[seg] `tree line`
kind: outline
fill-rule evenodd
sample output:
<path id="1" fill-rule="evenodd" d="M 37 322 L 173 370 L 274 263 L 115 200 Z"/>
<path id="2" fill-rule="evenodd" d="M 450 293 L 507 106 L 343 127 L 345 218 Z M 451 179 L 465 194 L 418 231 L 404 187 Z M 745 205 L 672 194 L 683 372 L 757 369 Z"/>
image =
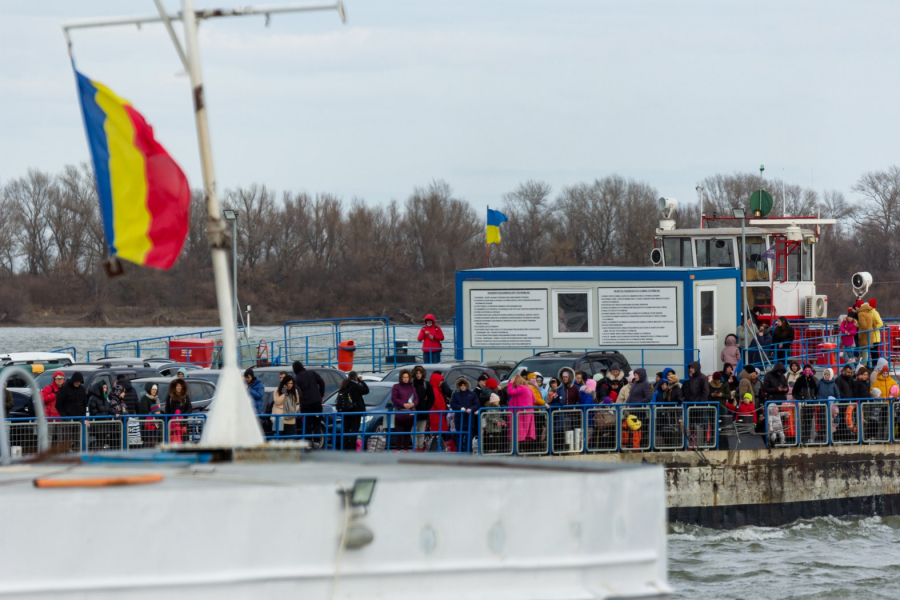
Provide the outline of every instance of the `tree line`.
<path id="1" fill-rule="evenodd" d="M 448 182 L 437 180 L 413 189 L 405 200 L 373 205 L 355 197 L 349 201 L 328 193 L 280 192 L 259 184 L 227 190 L 222 194 L 222 207 L 238 210 L 237 249 L 240 301 L 254 306 L 255 317 L 272 323 L 291 318 L 385 315 L 398 322 L 416 322 L 428 311 L 445 320 L 454 315 L 455 271 L 485 266 L 485 214 L 455 194 Z M 32 170 L 0 187 L 0 323 L 25 318 L 30 309 L 66 310 L 89 323 L 113 323 L 119 309 L 132 308 L 156 324 L 183 322 L 184 311 L 215 308 L 211 262 L 207 243 L 204 193 L 193 191 L 189 234 L 178 262 L 168 273 L 126 265 L 126 275 L 109 280 L 101 267 L 107 251 L 91 167 L 69 165 L 57 174 Z M 555 190 L 543 181 L 527 180 L 503 196 L 500 209 L 509 219 L 501 228 L 503 242 L 491 251 L 493 266 L 609 265 L 646 267 L 659 217 L 657 202 L 661 194 L 649 183 L 612 175 Z M 766 189 L 775 197 L 774 215 L 817 215 L 838 220 L 837 226 L 824 227 L 816 255 L 816 277 L 820 293 L 828 294 L 834 316 L 853 300 L 847 281 L 856 270 L 870 270 L 876 279 L 872 290 L 885 314 L 895 311 L 893 291 L 900 274 L 900 166 L 863 174 L 849 190 L 850 200 L 841 190 L 821 192 L 753 174 L 716 174 L 697 182 L 704 188 L 703 213 L 729 216 L 732 207 L 746 205 L 753 190 Z M 679 228 L 699 226 L 700 203 L 682 201 L 675 216 Z"/>

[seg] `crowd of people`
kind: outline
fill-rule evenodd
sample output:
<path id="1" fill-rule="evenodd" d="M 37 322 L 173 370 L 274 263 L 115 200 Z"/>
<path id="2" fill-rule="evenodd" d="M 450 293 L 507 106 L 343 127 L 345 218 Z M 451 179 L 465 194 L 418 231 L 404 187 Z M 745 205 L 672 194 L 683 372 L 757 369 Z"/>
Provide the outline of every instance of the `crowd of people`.
<path id="1" fill-rule="evenodd" d="M 745 326 L 726 336 L 720 355 L 722 369 L 705 375 L 698 360 L 688 364 L 684 374 L 669 366 L 651 377 L 643 367 L 627 371 L 614 362 L 605 373 L 592 376 L 565 366 L 549 379 L 538 372 L 515 372 L 504 385 L 484 372 L 473 387 L 464 376 L 449 384 L 438 371 L 430 374 L 422 364 L 401 371 L 390 395 L 398 450 L 421 451 L 442 443 L 448 450 L 467 451 L 479 434 L 510 438 L 508 420 L 489 416 L 481 425 L 478 414 L 483 408 L 508 407 L 516 413 L 517 443 L 544 446 L 548 435 L 573 429 L 570 423 L 537 417 L 541 409 L 568 406 L 707 403 L 717 403 L 720 415 L 755 427 L 757 433 L 768 431 L 773 442 L 783 440 L 786 430 L 784 410 L 777 408 L 764 410 L 766 402 L 810 401 L 875 398 L 900 399 L 900 387 L 891 375 L 889 363 L 879 354 L 881 320 L 875 299 L 859 301 L 838 319 L 841 363 L 840 373 L 795 359 L 797 333 L 787 318 L 780 316 L 770 328 L 756 310 Z M 119 375 L 110 390 L 106 381 L 97 381 L 87 389 L 81 372 L 75 372 L 67 379 L 63 371 L 55 371 L 52 382 L 40 391 L 46 417 L 120 417 L 130 415 L 183 415 L 193 413 L 184 370 L 179 370 L 177 377 L 162 391 L 157 383 L 145 384 L 141 394 L 124 375 Z M 290 371 L 283 371 L 274 393 L 266 400 L 265 387 L 250 368 L 244 372 L 245 387 L 267 435 L 285 437 L 314 435 L 323 422 L 314 416 L 321 414 L 326 385 L 319 374 L 296 361 Z M 369 385 L 355 372 L 351 372 L 338 391 L 336 411 L 349 414 L 342 421 L 341 447 L 356 451 Z M 621 428 L 623 446 L 640 446 L 641 436 L 640 412 L 621 410 L 615 420 L 615 411 L 596 414 L 587 426 L 600 433 Z M 444 335 L 431 314 L 426 316 L 418 337 L 423 344 L 426 363 L 439 362 Z M 850 420 L 841 415 L 826 415 L 816 415 L 813 431 L 800 433 L 806 438 L 824 430 L 830 417 L 833 429 Z M 657 422 L 657 431 L 674 426 L 690 436 L 681 423 Z M 756 338 L 744 357 L 743 353 L 746 334 Z"/>
<path id="2" fill-rule="evenodd" d="M 177 377 L 169 383 L 165 394 L 160 399 L 158 383 L 148 383 L 144 385 L 143 394 L 139 395 L 128 378 L 123 374 L 119 374 L 111 390 L 105 380 L 96 381 L 87 390 L 82 372 L 76 371 L 69 378 L 61 371 L 54 372 L 52 382 L 41 390 L 41 399 L 46 418 L 67 417 L 98 417 L 105 416 L 118 418 L 124 415 L 150 415 L 163 414 L 170 415 L 189 414 L 193 412 L 187 384 L 184 378 L 185 370 L 179 370 Z"/>
<path id="3" fill-rule="evenodd" d="M 786 317 L 780 316 L 772 327 L 762 319 L 758 309 L 752 309 L 746 328 L 740 325 L 736 334 L 730 334 L 722 355 L 722 361 L 737 365 L 740 358 L 740 348 L 744 347 L 745 335 L 751 336 L 746 345 L 749 349 L 746 362 L 758 366 L 764 365 L 769 362 L 787 362 L 792 353 L 794 343 L 798 341 L 797 333 Z M 877 309 L 877 298 L 871 298 L 867 301 L 859 299 L 838 318 L 835 339 L 844 363 L 853 363 L 858 362 L 872 367 L 881 356 L 882 337 L 881 332 L 885 325 Z M 729 351 L 729 339 L 735 348 Z"/>
<path id="4" fill-rule="evenodd" d="M 544 446 L 551 431 L 547 418 L 538 418 L 539 411 L 554 407 L 597 405 L 700 402 L 720 400 L 713 392 L 730 379 L 736 381 L 732 369 L 725 380 L 718 376 L 713 382 L 702 373 L 699 361 L 688 365 L 687 377 L 682 382 L 673 368 L 668 368 L 657 374 L 655 382 L 650 380 L 645 369 L 639 368 L 626 374 L 618 364 L 613 363 L 606 374 L 592 376 L 565 366 L 553 377 L 546 380 L 541 373 L 523 371 L 512 375 L 505 385 L 484 373 L 479 377 L 473 390 L 467 378 L 459 377 L 451 388 L 438 371 L 429 376 L 422 365 L 399 371 L 399 381 L 392 387 L 391 397 L 394 413 L 394 430 L 398 437 L 398 449 L 422 451 L 431 443 L 444 443 L 449 450 L 468 451 L 479 432 L 479 412 L 485 408 L 507 407 L 515 413 L 517 442 L 524 448 Z M 481 434 L 499 436 L 496 445 L 504 445 L 510 436 L 509 421 L 505 415 L 487 412 Z M 623 410 L 623 427 L 638 447 L 640 442 L 640 420 Z M 610 420 L 611 411 L 594 415 L 593 431 L 608 432 L 616 425 Z M 576 422 L 559 419 L 553 423 L 554 444 L 563 438 L 556 433 L 574 430 Z M 417 417 L 416 412 L 430 412 L 428 416 Z M 432 411 L 454 411 L 449 416 Z M 345 423 L 343 430 L 345 436 L 349 433 Z M 458 431 L 462 436 L 446 435 Z"/>

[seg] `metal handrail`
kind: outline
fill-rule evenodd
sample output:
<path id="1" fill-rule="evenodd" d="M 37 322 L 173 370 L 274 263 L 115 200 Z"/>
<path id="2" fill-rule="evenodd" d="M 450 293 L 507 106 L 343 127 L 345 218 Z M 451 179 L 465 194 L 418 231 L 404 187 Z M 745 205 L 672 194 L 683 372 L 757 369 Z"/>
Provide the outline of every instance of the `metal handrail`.
<path id="1" fill-rule="evenodd" d="M 38 452 L 46 452 L 50 447 L 49 431 L 40 389 L 37 386 L 31 374 L 19 367 L 15 366 L 4 369 L 0 374 L 0 391 L 5 390 L 6 382 L 15 375 L 26 380 L 32 392 L 32 400 L 37 418 Z M 9 433 L 7 427 L 3 425 L 0 429 L 0 464 L 7 465 L 12 462 Z M 0 402 L 0 420 L 5 423 L 7 418 L 5 402 Z"/>

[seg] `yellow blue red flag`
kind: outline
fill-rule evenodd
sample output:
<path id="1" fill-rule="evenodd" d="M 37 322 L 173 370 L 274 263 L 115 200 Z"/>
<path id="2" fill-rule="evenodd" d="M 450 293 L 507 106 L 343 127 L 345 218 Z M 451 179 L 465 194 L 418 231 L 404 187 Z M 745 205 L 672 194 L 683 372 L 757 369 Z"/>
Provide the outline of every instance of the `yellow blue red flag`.
<path id="1" fill-rule="evenodd" d="M 508 221 L 507 217 L 499 211 L 488 208 L 487 213 L 486 244 L 490 244 L 494 243 L 499 244 L 501 243 L 501 237 L 499 229 L 500 224 Z"/>
<path id="2" fill-rule="evenodd" d="M 121 98 L 104 85 L 88 78 L 76 70 L 76 77 L 86 132 L 93 161 L 105 235 L 111 255 L 141 265 L 162 269 L 171 269 L 181 251 L 188 231 L 190 188 L 184 173 L 161 145 L 155 140 L 152 128 L 127 100 Z"/>

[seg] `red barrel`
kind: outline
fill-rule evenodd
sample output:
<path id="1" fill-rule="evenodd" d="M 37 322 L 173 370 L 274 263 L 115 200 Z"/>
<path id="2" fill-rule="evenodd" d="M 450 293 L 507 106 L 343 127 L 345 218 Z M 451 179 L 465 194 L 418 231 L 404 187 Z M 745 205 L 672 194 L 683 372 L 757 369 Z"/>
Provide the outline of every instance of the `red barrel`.
<path id="1" fill-rule="evenodd" d="M 348 340 L 340 343 L 338 346 L 338 368 L 347 373 L 353 369 L 354 355 L 356 348 L 353 340 Z"/>

